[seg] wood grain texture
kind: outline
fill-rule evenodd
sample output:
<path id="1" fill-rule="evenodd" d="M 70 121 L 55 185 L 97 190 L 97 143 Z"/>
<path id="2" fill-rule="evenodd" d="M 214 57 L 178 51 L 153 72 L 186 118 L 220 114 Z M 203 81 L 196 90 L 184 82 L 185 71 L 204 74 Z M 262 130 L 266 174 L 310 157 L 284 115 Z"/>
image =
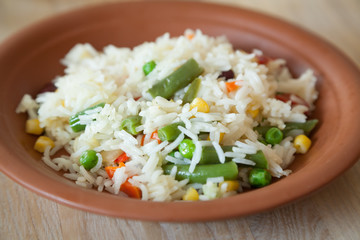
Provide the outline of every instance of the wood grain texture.
<path id="1" fill-rule="evenodd" d="M 289 205 L 267 212 L 245 217 L 221 221 L 192 223 L 175 223 L 147 222 L 121 219 L 102 216 L 70 208 L 40 197 L 15 183 L 0 172 L 0 239 L 142 239 L 282 239 L 360 239 L 360 161 L 355 166 L 327 186 L 313 195 Z M 360 0 L 339 1 L 335 0 L 307 0 L 299 1 L 277 0 L 211 0 L 224 4 L 243 7 L 266 13 L 281 18 L 298 25 L 326 39 L 347 54 L 356 64 L 360 67 Z M 90 0 L 0 0 L 0 41 L 29 24 L 45 18 L 54 14 L 78 7 L 108 1 Z"/>

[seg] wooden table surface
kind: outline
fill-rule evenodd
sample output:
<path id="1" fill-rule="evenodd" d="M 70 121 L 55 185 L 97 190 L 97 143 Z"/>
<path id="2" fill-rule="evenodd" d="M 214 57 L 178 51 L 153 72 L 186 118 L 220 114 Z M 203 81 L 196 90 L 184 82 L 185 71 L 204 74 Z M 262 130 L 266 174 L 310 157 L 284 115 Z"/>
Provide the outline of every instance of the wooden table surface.
<path id="1" fill-rule="evenodd" d="M 351 168 L 351 169 L 321 190 L 309 197 L 271 211 L 250 216 L 229 220 L 198 223 L 180 223 L 146 222 L 102 216 L 70 208 L 38 196 L 12 181 L 0 172 L 0 239 L 143 239 L 347 239 L 360 239 L 360 161 Z M 341 1 L 335 0 L 225 0 L 212 0 L 216 2 L 252 9 L 270 14 L 301 26 L 323 37 L 338 47 L 360 67 L 360 0 L 354 0 Z M 0 41 L 29 24 L 57 13 L 85 5 L 101 3 L 106 1 L 93 0 L 0 0 Z"/>

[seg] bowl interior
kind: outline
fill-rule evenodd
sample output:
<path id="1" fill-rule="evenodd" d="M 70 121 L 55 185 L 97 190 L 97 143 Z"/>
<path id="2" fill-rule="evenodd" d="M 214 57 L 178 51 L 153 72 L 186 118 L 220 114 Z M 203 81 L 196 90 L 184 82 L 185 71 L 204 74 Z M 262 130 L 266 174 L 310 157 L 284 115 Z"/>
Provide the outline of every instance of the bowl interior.
<path id="1" fill-rule="evenodd" d="M 352 110 L 359 101 L 359 81 L 353 80 L 359 77 L 359 72 L 344 56 L 328 44 L 298 28 L 269 17 L 245 10 L 209 4 L 182 2 L 169 3 L 163 2 L 131 2 L 96 6 L 60 15 L 34 25 L 13 36 L 4 42 L 0 48 L 0 119 L 3 129 L 0 137 L 2 157 L 0 161 L 1 170 L 16 181 L 36 192 L 59 202 L 93 212 L 115 216 L 148 220 L 185 221 L 205 220 L 243 215 L 269 209 L 291 201 L 310 193 L 327 183 L 352 165 L 359 153 L 354 142 L 356 133 L 359 134 L 359 113 Z M 249 51 L 255 48 L 260 49 L 268 56 L 286 59 L 292 72 L 297 76 L 306 69 L 312 68 L 319 80 L 317 86 L 320 94 L 313 117 L 319 119 L 320 123 L 312 137 L 313 145 L 309 153 L 298 157 L 291 167 L 293 174 L 265 188 L 256 190 L 225 199 L 200 203 L 158 203 L 144 202 L 131 199 L 122 199 L 122 205 L 116 204 L 120 197 L 81 188 L 46 166 L 41 160 L 41 155 L 33 150 L 35 138 L 24 133 L 25 114 L 17 115 L 15 110 L 25 92 L 35 96 L 41 88 L 55 77 L 63 74 L 63 67 L 59 62 L 75 44 L 88 42 L 99 50 L 109 44 L 121 47 L 133 47 L 146 41 L 154 41 L 156 37 L 168 31 L 173 37 L 182 34 L 186 28 L 200 29 L 205 33 L 213 36 L 226 35 L 235 47 Z M 215 210 L 225 204 L 234 209 Z M 270 199 L 265 202 L 258 199 Z M 20 170 L 26 168 L 26 173 Z"/>

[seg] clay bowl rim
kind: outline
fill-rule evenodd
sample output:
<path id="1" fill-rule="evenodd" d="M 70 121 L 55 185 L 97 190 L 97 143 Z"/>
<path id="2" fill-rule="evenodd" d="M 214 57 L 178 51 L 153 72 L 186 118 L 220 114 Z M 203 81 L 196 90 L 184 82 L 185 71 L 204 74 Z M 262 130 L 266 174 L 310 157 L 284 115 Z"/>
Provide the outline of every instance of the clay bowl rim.
<path id="1" fill-rule="evenodd" d="M 1 138 L 0 152 L 3 156 L 0 161 L 0 170 L 16 182 L 38 194 L 62 204 L 98 214 L 133 219 L 157 221 L 200 221 L 229 218 L 248 215 L 271 209 L 295 201 L 312 193 L 327 184 L 353 165 L 359 155 L 359 150 L 355 140 L 360 132 L 360 126 L 350 118 L 341 119 L 342 124 L 337 132 L 345 131 L 336 135 L 334 141 L 324 153 L 329 158 L 322 170 L 314 169 L 295 173 L 286 178 L 286 181 L 281 180 L 265 188 L 255 190 L 232 197 L 210 201 L 200 202 L 148 202 L 125 198 L 121 198 L 121 205 L 111 205 L 120 198 L 109 194 L 100 193 L 94 190 L 83 189 L 77 186 L 60 182 L 57 175 L 50 177 L 32 166 L 28 166 L 26 173 L 21 173 L 17 170 L 21 167 L 20 158 L 30 157 L 23 153 L 15 153 L 11 151 L 10 143 L 6 143 L 4 138 Z M 184 9 L 197 8 L 209 14 L 214 13 L 214 21 L 220 24 L 233 24 L 236 29 L 236 20 L 247 20 L 250 33 L 257 34 L 294 50 L 299 43 L 305 44 L 317 57 L 326 54 L 327 58 L 321 58 L 322 62 L 318 64 L 311 61 L 315 68 L 322 69 L 326 66 L 331 67 L 327 72 L 338 74 L 340 70 L 346 76 L 347 92 L 336 92 L 338 98 L 351 96 L 354 101 L 340 110 L 344 113 L 354 107 L 356 102 L 360 102 L 359 83 L 360 74 L 356 66 L 343 54 L 330 44 L 316 36 L 298 27 L 273 17 L 249 10 L 222 5 L 196 2 L 177 2 L 148 1 L 144 2 L 130 2 L 110 3 L 86 7 L 59 14 L 36 23 L 22 30 L 5 40 L 0 47 L 0 58 L 10 53 L 8 51 L 32 36 L 33 33 L 50 31 L 52 24 L 56 25 L 63 21 L 69 21 L 76 15 L 84 13 L 88 15 L 118 7 L 127 8 L 136 6 L 143 9 L 154 4 L 165 9 Z M 342 151 L 335 152 L 330 148 L 336 146 L 336 141 L 343 139 L 346 132 L 348 143 L 342 145 Z M 355 119 L 360 119 L 360 112 L 350 112 L 351 116 Z M 350 131 L 345 127 L 355 123 L 353 131 Z M 10 124 L 3 115 L 2 123 Z M 347 152 L 347 158 L 343 159 L 342 152 Z M 311 59 L 310 55 L 305 54 L 301 57 Z M 246 207 L 236 207 L 246 204 Z M 342 164 L 338 165 L 340 159 Z"/>

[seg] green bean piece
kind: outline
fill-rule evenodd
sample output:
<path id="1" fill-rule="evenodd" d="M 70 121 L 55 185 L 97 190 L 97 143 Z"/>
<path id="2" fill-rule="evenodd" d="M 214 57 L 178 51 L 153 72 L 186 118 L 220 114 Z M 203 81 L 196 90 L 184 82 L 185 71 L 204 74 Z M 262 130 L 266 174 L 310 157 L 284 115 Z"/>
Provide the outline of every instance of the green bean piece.
<path id="1" fill-rule="evenodd" d="M 202 149 L 201 157 L 199 163 L 197 164 L 201 165 L 212 164 L 216 164 L 220 163 L 218 156 L 214 147 L 212 146 L 204 146 Z M 246 154 L 245 158 L 252 161 L 256 163 L 255 167 L 268 169 L 268 162 L 265 156 L 261 150 L 259 150 L 254 154 Z M 232 150 L 233 146 L 222 146 L 223 151 L 226 152 L 232 152 Z M 226 157 L 224 161 L 228 162 L 232 160 L 232 158 Z M 239 164 L 242 165 L 246 165 L 244 164 Z"/>
<path id="2" fill-rule="evenodd" d="M 267 131 L 273 127 L 271 126 L 258 126 L 253 129 L 258 132 L 259 135 L 265 137 Z"/>
<path id="3" fill-rule="evenodd" d="M 270 184 L 272 178 L 270 173 L 265 169 L 257 168 L 253 168 L 249 173 L 249 182 L 252 187 L 260 188 Z"/>
<path id="4" fill-rule="evenodd" d="M 281 130 L 280 129 L 276 127 L 272 127 L 266 132 L 265 137 L 265 141 L 268 143 L 273 145 L 278 144 L 283 140 L 283 134 Z"/>
<path id="5" fill-rule="evenodd" d="M 306 135 L 309 135 L 311 132 L 316 126 L 319 121 L 316 119 L 311 119 L 313 120 L 309 120 L 303 123 L 295 122 L 289 122 L 285 123 L 286 126 L 284 130 L 283 129 L 284 136 L 288 136 L 287 135 L 291 130 L 298 129 L 302 129 Z"/>
<path id="6" fill-rule="evenodd" d="M 191 159 L 195 150 L 195 145 L 191 139 L 184 139 L 178 146 L 180 154 L 185 158 Z"/>
<path id="7" fill-rule="evenodd" d="M 200 160 L 198 164 L 200 165 L 207 164 L 216 164 L 220 163 L 217 153 L 214 147 L 212 146 L 203 146 L 202 149 L 201 156 Z M 226 152 L 232 152 L 232 147 L 234 146 L 222 146 L 223 151 Z M 232 159 L 227 157 L 225 160 L 225 161 L 229 161 Z"/>
<path id="8" fill-rule="evenodd" d="M 190 83 L 204 71 L 193 58 L 192 58 L 187 61 L 175 71 L 168 76 L 157 83 L 151 87 L 148 91 L 154 99 L 156 96 L 160 96 L 164 98 L 169 99 L 179 90 L 185 87 Z"/>
<path id="9" fill-rule="evenodd" d="M 196 78 L 190 85 L 183 98 L 183 103 L 191 103 L 195 98 L 197 95 L 199 88 L 200 88 L 201 80 L 200 78 Z"/>
<path id="10" fill-rule="evenodd" d="M 150 72 L 154 71 L 153 70 L 156 66 L 156 65 L 155 61 L 151 60 L 153 61 L 150 61 L 144 64 L 142 70 L 143 68 L 143 71 L 146 77 Z"/>
<path id="11" fill-rule="evenodd" d="M 179 126 L 185 127 L 185 124 L 182 122 L 176 122 L 178 123 L 173 123 L 159 129 L 158 130 L 158 137 L 159 137 L 161 141 L 174 141 L 181 133 L 182 132 L 178 129 L 178 125 Z"/>
<path id="12" fill-rule="evenodd" d="M 289 122 L 285 123 L 285 128 L 282 130 L 284 138 L 285 137 L 287 137 L 289 132 L 293 130 L 298 129 L 303 130 L 306 135 L 309 135 L 313 129 L 314 129 L 318 122 L 318 120 L 316 119 L 311 119 L 313 120 L 309 120 L 303 123 L 295 122 Z M 267 131 L 273 127 L 271 126 L 258 126 L 253 129 L 258 132 L 261 136 L 265 137 Z"/>
<path id="13" fill-rule="evenodd" d="M 81 165 L 87 170 L 89 170 L 96 166 L 96 165 L 98 162 L 98 156 L 96 155 L 96 151 L 92 150 L 87 150 L 83 152 L 79 160 Z"/>
<path id="14" fill-rule="evenodd" d="M 136 135 L 140 132 L 136 131 L 136 128 L 141 125 L 142 116 L 132 116 L 122 120 L 122 121 L 120 125 L 120 130 L 124 130 L 129 133 L 133 135 Z"/>
<path id="15" fill-rule="evenodd" d="M 269 168 L 267 159 L 266 158 L 264 154 L 261 150 L 259 150 L 254 154 L 247 154 L 245 158 L 252 161 L 256 163 L 256 165 L 254 167 L 258 168 L 267 169 Z"/>
<path id="16" fill-rule="evenodd" d="M 263 137 L 262 137 L 257 140 L 265 145 L 269 144 L 263 139 Z"/>
<path id="17" fill-rule="evenodd" d="M 175 155 L 176 151 L 175 150 L 171 151 L 168 155 L 168 156 L 175 157 Z"/>
<path id="18" fill-rule="evenodd" d="M 105 105 L 105 103 L 101 103 L 94 106 L 93 106 L 81 111 L 70 117 L 69 122 L 70 126 L 74 132 L 79 132 L 85 130 L 86 126 L 85 124 L 80 124 L 80 121 L 79 116 L 82 115 L 86 115 L 86 111 L 88 111 L 99 107 L 103 108 Z"/>
<path id="19" fill-rule="evenodd" d="M 178 165 L 172 164 L 164 165 L 163 168 L 165 174 L 169 174 L 175 165 L 177 168 L 176 180 L 189 179 L 189 183 L 198 183 L 205 184 L 208 178 L 220 177 L 224 177 L 224 180 L 236 180 L 238 176 L 238 169 L 237 164 L 231 161 L 227 163 L 221 164 L 197 165 L 193 173 L 190 173 L 189 170 L 190 165 Z"/>

